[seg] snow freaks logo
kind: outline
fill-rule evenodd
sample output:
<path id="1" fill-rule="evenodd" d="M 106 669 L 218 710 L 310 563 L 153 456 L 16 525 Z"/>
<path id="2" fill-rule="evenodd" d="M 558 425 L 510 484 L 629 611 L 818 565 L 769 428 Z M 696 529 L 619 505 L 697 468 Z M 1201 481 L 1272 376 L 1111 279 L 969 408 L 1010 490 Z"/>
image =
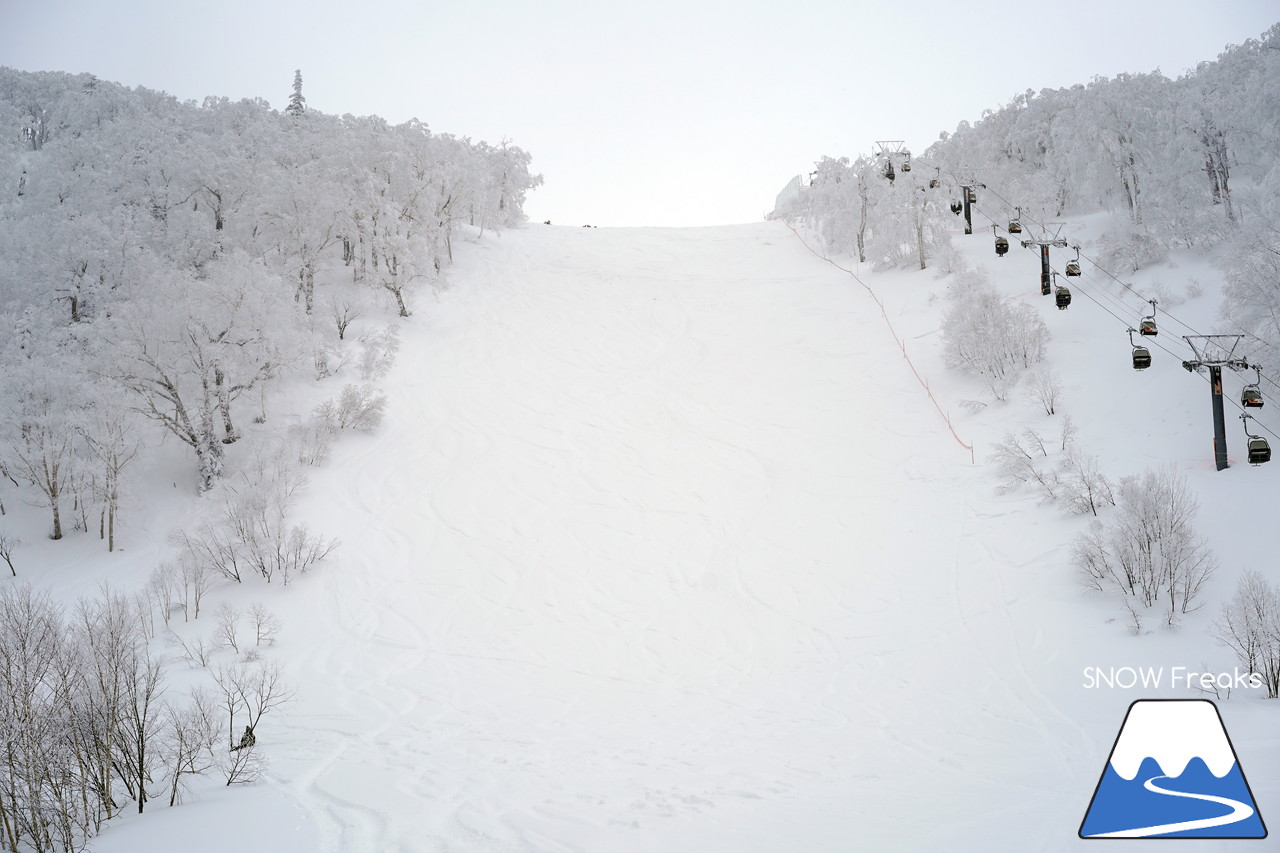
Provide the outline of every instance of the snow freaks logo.
<path id="1" fill-rule="evenodd" d="M 1185 687 L 1190 688 L 1197 687 L 1206 691 L 1217 689 L 1258 689 L 1264 686 L 1264 680 L 1260 674 L 1252 672 L 1242 672 L 1238 667 L 1231 673 L 1197 672 L 1181 666 L 1166 667 L 1101 667 L 1089 666 L 1084 668 L 1082 686 L 1087 689 L 1110 688 L 1131 689 L 1140 686 L 1145 689 L 1159 689 L 1166 685 L 1173 688 Z"/>
<path id="2" fill-rule="evenodd" d="M 1078 833 L 1081 838 L 1183 838 L 1262 839 L 1268 834 L 1214 702 L 1195 698 L 1190 700 L 1138 700 L 1131 703 Z"/>

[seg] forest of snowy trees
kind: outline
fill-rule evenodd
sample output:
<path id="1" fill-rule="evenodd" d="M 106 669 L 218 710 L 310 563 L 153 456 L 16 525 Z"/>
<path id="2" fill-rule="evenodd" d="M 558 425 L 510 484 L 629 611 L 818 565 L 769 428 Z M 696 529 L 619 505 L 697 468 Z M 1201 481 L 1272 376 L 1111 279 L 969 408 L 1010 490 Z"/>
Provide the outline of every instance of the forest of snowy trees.
<path id="1" fill-rule="evenodd" d="M 524 150 L 435 134 L 417 120 L 394 126 L 376 117 L 330 116 L 306 109 L 298 75 L 289 108 L 279 113 L 261 101 L 208 98 L 200 106 L 144 89 L 132 90 L 91 77 L 0 70 L 0 188 L 0 323 L 15 331 L 0 351 L 7 416 L 0 435 L 0 472 L 43 493 L 51 511 L 52 536 L 60 536 L 65 504 L 113 510 L 112 493 L 143 433 L 129 412 L 137 412 L 190 447 L 203 491 L 219 480 L 226 446 L 238 440 L 243 403 L 275 380 L 309 362 L 367 288 L 380 294 L 400 317 L 409 316 L 415 292 L 438 282 L 451 257 L 458 222 L 499 229 L 523 220 L 524 193 L 538 183 Z M 316 271 L 330 258 L 346 264 L 348 285 L 317 304 Z"/>
<path id="2" fill-rule="evenodd" d="M 1227 48 L 1217 59 L 1173 80 L 1157 72 L 1101 78 L 1065 89 L 1023 92 L 974 123 L 965 122 L 912 159 L 913 171 L 885 181 L 885 158 L 875 155 L 821 159 L 804 189 L 783 194 L 774 215 L 810 225 L 831 252 L 849 253 L 872 265 L 936 264 L 951 272 L 945 231 L 956 224 L 947 204 L 955 195 L 929 191 L 929 180 L 939 178 L 943 188 L 982 183 L 997 193 L 983 196 L 988 215 L 1013 215 L 1016 204 L 1029 222 L 1045 222 L 1100 209 L 1114 212 L 1100 263 L 1123 274 L 1151 265 L 1178 248 L 1222 251 L 1229 279 L 1223 318 L 1237 331 L 1262 338 L 1264 372 L 1280 373 L 1280 288 L 1280 125 L 1280 28 L 1279 24 L 1255 40 Z"/>
<path id="3" fill-rule="evenodd" d="M 177 558 L 157 568 L 147 590 L 125 593 L 107 590 L 68 609 L 19 582 L 0 590 L 0 713 L 6 721 L 5 753 L 0 756 L 0 850 L 77 850 L 128 802 L 139 812 L 153 799 L 176 803 L 190 778 L 214 773 L 228 785 L 255 777 L 261 760 L 251 741 L 237 740 L 289 694 L 276 666 L 256 654 L 278 627 L 266 609 L 219 609 L 214 637 L 191 645 L 166 630 L 171 618 L 196 619 L 209 588 L 254 577 L 287 583 L 338 545 L 290 519 L 290 502 L 303 481 L 299 466 L 318 463 L 339 430 L 375 427 L 386 401 L 371 383 L 386 372 L 398 345 L 394 320 L 412 316 L 418 294 L 443 283 L 461 223 L 485 231 L 521 223 L 525 193 L 540 183 L 522 149 L 437 134 L 416 120 L 394 126 L 377 117 L 333 116 L 307 109 L 300 71 L 286 109 L 276 112 L 263 100 L 181 102 L 160 92 L 128 88 L 84 74 L 28 73 L 0 67 L 0 326 L 12 332 L 0 339 L 0 554 L 10 575 L 19 576 L 21 541 L 4 523 L 19 502 L 43 507 L 51 540 L 81 531 L 116 549 L 121 501 L 138 461 L 170 438 L 189 449 L 189 488 L 206 495 L 216 520 L 174 534 Z M 272 398 L 294 384 L 327 378 L 342 366 L 355 381 L 300 425 L 268 424 L 290 451 L 239 450 L 247 421 L 264 421 Z M 165 696 L 166 642 L 207 675 L 204 683 Z M 391 322 L 344 342 L 355 318 L 381 313 Z M 224 482 L 224 468 L 231 453 L 243 454 L 235 483 Z M 239 662 L 215 667 L 210 660 L 217 649 L 231 649 Z"/>
<path id="4" fill-rule="evenodd" d="M 1026 303 L 998 295 L 981 274 L 957 261 L 946 233 L 959 225 L 949 204 L 965 185 L 976 187 L 984 223 L 995 222 L 998 229 L 1017 215 L 1033 233 L 1045 223 L 1105 209 L 1110 214 L 1095 264 L 1118 278 L 1164 261 L 1172 251 L 1188 250 L 1213 256 L 1225 275 L 1218 334 L 1241 334 L 1263 377 L 1280 371 L 1280 24 L 1256 39 L 1227 48 L 1217 59 L 1173 80 L 1159 73 L 1125 74 L 1057 90 L 1026 91 L 974 123 L 965 122 L 908 161 L 902 156 L 823 157 L 807 181 L 794 179 L 780 194 L 773 215 L 803 227 L 820 239 L 826 252 L 850 255 L 879 269 L 907 265 L 952 272 L 942 329 L 947 364 L 980 377 L 999 402 L 1019 383 L 1053 415 L 1056 380 L 1039 364 L 1048 330 Z M 1136 631 L 1156 613 L 1170 627 L 1192 609 L 1216 562 L 1195 529 L 1196 502 L 1180 473 L 1165 467 L 1111 482 L 1090 458 L 1074 449 L 1067 419 L 1056 460 L 1043 436 L 1033 431 L 1007 435 L 991 456 L 1006 489 L 1030 487 L 1047 503 L 1096 517 L 1107 506 L 1115 516 L 1077 539 L 1073 561 L 1088 587 L 1117 596 Z M 1280 697 L 1280 586 L 1249 572 L 1213 624 L 1212 637 L 1232 649 L 1243 668 L 1260 674 L 1270 698 Z"/>

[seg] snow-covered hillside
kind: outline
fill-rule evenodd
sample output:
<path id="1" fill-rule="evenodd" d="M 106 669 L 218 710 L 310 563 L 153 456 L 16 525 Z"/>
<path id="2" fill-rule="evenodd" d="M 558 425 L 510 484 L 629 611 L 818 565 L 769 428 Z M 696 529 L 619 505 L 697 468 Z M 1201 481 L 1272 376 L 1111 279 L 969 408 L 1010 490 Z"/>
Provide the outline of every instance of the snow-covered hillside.
<path id="1" fill-rule="evenodd" d="M 391 408 L 379 434 L 340 441 L 296 511 L 344 545 L 339 553 L 290 587 L 219 590 L 212 597 L 267 595 L 283 626 L 274 649 L 298 695 L 258 733 L 271 764 L 264 782 L 238 789 L 198 788 L 182 806 L 120 821 L 93 844 L 102 853 L 172 849 L 370 851 L 640 851 L 1059 850 L 1081 844 L 1075 834 L 1131 700 L 1202 695 L 1182 686 L 1132 689 L 1086 687 L 1085 667 L 1158 667 L 1229 672 L 1235 660 L 1208 637 L 1208 625 L 1243 568 L 1274 565 L 1258 540 L 1277 482 L 1273 466 L 1236 465 L 1213 471 L 1205 384 L 1170 362 L 1136 375 L 1127 365 L 1129 349 L 1083 300 L 1061 313 L 1038 294 L 1038 260 L 1029 252 L 995 259 L 988 238 L 954 236 L 969 262 L 987 268 L 1000 291 L 1026 299 L 1052 328 L 1047 357 L 1065 386 L 1055 417 L 1019 395 L 970 411 L 961 402 L 985 397 L 980 383 L 943 368 L 939 328 L 949 280 L 930 271 L 859 274 L 884 301 L 888 318 L 975 456 L 955 441 L 897 347 L 879 307 L 850 276 L 813 255 L 782 222 L 697 229 L 590 229 L 535 225 L 471 238 L 436 304 L 420 306 L 386 386 Z M 1021 492 L 1001 495 L 986 456 L 1006 432 L 1033 427 L 1055 442 L 1067 415 L 1113 478 L 1169 461 L 1186 474 L 1202 504 L 1198 523 L 1221 562 L 1201 609 L 1174 631 L 1156 627 L 1133 637 L 1117 604 L 1082 589 L 1068 551 L 1088 523 Z M 1280 743 L 1274 706 L 1245 689 L 1218 704 L 1264 819 L 1280 808 Z M 1212 322 L 1212 297 L 1188 300 L 1179 313 Z M 95 570 L 83 562 L 47 570 L 87 579 Z M 1150 273 L 1182 283 L 1184 267 Z M 1211 270 L 1194 272 L 1212 294 Z"/>

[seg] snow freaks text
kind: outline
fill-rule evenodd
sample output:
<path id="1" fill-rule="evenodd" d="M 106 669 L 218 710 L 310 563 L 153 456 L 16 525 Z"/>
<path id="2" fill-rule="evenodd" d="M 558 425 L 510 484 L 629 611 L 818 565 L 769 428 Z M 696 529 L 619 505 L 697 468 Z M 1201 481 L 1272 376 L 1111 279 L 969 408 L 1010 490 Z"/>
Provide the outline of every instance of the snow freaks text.
<path id="1" fill-rule="evenodd" d="M 1260 673 L 1241 671 L 1238 667 L 1230 672 L 1203 672 L 1181 666 L 1165 667 L 1141 666 L 1101 667 L 1089 666 L 1084 668 L 1082 686 L 1086 689 L 1110 688 L 1129 689 L 1140 687 L 1144 689 L 1177 688 L 1197 688 L 1203 690 L 1257 689 L 1264 687 L 1264 681 Z"/>

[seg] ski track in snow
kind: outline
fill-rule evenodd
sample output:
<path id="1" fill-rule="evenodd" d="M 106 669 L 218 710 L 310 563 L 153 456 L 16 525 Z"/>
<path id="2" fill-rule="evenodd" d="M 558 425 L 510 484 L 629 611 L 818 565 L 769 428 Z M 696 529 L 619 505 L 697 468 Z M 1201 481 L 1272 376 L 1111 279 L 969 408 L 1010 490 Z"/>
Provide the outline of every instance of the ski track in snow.
<path id="1" fill-rule="evenodd" d="M 300 683 L 327 686 L 294 702 L 271 779 L 309 812 L 324 851 L 782 851 L 898 849 L 905 827 L 937 843 L 1013 807 L 1059 809 L 1062 790 L 1042 780 L 1068 771 L 1088 737 L 1039 685 L 1036 666 L 1054 655 L 1007 568 L 1028 569 L 1029 555 L 1003 553 L 996 544 L 1000 521 L 949 500 L 986 485 L 938 420 L 861 288 L 805 251 L 780 223 L 707 229 L 568 229 L 531 226 L 475 242 L 438 304 L 422 305 L 392 378 L 392 412 L 377 440 L 349 448 L 313 482 L 331 532 L 343 540 L 342 566 L 312 599 Z"/>
<path id="2" fill-rule="evenodd" d="M 1234 799 L 1214 795 L 1184 792 L 1159 787 L 1155 780 L 1171 777 L 1157 776 L 1145 781 L 1142 786 L 1152 792 L 1165 795 L 1211 802 L 1226 806 L 1232 809 L 1230 813 L 1216 817 L 1184 821 L 1087 836 L 1091 838 L 1148 838 L 1176 832 L 1184 832 L 1228 825 L 1249 819 L 1254 814 L 1254 810 L 1250 805 Z"/>

